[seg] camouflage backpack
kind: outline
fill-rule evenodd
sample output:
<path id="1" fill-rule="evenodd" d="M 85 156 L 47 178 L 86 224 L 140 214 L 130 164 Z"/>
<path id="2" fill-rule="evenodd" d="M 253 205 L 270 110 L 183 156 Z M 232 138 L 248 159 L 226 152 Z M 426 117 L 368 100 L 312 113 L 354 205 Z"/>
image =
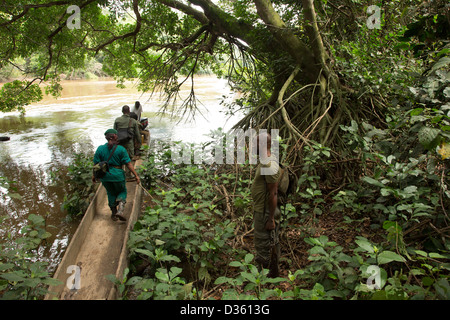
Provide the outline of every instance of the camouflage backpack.
<path id="1" fill-rule="evenodd" d="M 279 176 L 278 183 L 278 194 L 279 202 L 285 203 L 289 195 L 295 192 L 297 188 L 298 184 L 298 178 L 291 168 L 288 166 L 283 166 L 281 163 L 279 166 L 281 171 L 280 178 Z"/>

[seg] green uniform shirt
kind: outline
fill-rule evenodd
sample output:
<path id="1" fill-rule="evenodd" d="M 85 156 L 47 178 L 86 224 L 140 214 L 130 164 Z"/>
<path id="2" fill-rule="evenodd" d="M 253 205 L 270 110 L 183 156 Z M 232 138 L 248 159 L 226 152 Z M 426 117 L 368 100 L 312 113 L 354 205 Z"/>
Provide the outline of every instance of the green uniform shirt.
<path id="1" fill-rule="evenodd" d="M 116 118 L 113 126 L 116 130 L 130 127 L 130 128 L 133 132 L 133 138 L 125 142 L 122 142 L 121 145 L 123 145 L 127 151 L 130 158 L 134 157 L 135 141 L 137 142 L 137 146 L 140 147 L 141 136 L 138 122 L 134 119 L 130 118 L 129 114 L 125 114 L 120 117 Z"/>
<path id="2" fill-rule="evenodd" d="M 125 114 L 115 119 L 114 125 L 114 129 L 118 130 L 119 129 L 126 128 L 130 127 L 133 131 L 136 139 L 140 140 L 140 131 L 138 122 L 134 119 L 130 118 L 129 114 Z"/>
<path id="3" fill-rule="evenodd" d="M 276 183 L 279 178 L 281 173 L 279 169 L 279 165 L 277 160 L 275 156 L 271 155 L 268 159 L 269 160 L 267 164 L 260 163 L 257 167 L 255 175 L 251 188 L 251 194 L 253 201 L 253 208 L 255 212 L 264 212 L 264 206 L 268 211 L 268 189 L 265 183 Z M 264 173 L 269 173 L 267 174 L 261 175 L 261 168 L 265 168 Z M 266 204 L 263 203 L 266 202 Z"/>
<path id="4" fill-rule="evenodd" d="M 114 153 L 109 161 L 110 166 L 109 170 L 106 174 L 101 180 L 103 182 L 112 182 L 125 181 L 125 175 L 124 170 L 117 168 L 111 166 L 121 166 L 130 162 L 131 161 L 126 150 L 123 146 L 118 145 Z M 99 146 L 96 151 L 93 159 L 94 164 L 107 160 L 114 147 L 110 150 L 108 147 L 108 142 L 106 144 Z"/>

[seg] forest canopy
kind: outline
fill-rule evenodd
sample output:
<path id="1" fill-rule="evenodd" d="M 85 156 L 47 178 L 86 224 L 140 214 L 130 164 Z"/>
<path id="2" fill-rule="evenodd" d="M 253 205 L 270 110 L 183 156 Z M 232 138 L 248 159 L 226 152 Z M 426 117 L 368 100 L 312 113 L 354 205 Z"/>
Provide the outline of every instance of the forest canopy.
<path id="1" fill-rule="evenodd" d="M 203 68 L 228 79 L 233 87 L 245 95 L 233 107 L 247 110 L 247 115 L 238 125 L 242 127 L 276 127 L 281 129 L 292 145 L 299 141 L 304 142 L 311 138 L 327 145 L 341 144 L 338 133 L 340 124 L 377 118 L 389 108 L 391 95 L 413 86 L 421 73 L 437 64 L 444 67 L 448 65 L 448 45 L 449 9 L 445 1 L 390 1 L 376 4 L 371 1 L 297 1 L 240 0 L 234 1 L 187 0 L 123 1 L 114 0 L 58 1 L 31 1 L 19 2 L 8 0 L 0 5 L 1 68 L 14 66 L 27 76 L 25 80 L 11 82 L 1 89 L 1 111 L 15 110 L 42 98 L 37 83 L 45 82 L 47 92 L 57 96 L 61 89 L 59 82 L 61 74 L 83 67 L 94 58 L 101 62 L 105 73 L 115 77 L 120 83 L 128 79 L 140 79 L 140 90 L 152 91 L 159 87 L 165 91 L 168 104 L 176 98 L 181 84 L 187 81 L 193 82 L 193 76 Z M 195 89 L 192 85 L 192 94 L 181 107 L 183 111 L 196 112 Z M 18 65 L 20 59 L 27 61 Z"/>

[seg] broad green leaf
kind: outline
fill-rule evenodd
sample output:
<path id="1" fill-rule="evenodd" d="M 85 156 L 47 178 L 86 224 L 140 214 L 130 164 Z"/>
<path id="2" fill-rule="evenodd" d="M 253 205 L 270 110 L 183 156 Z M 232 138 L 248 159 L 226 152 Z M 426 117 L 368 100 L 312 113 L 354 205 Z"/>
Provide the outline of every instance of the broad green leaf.
<path id="1" fill-rule="evenodd" d="M 183 270 L 181 268 L 177 267 L 171 267 L 170 270 L 169 274 L 171 279 L 173 279 L 179 275 Z"/>
<path id="2" fill-rule="evenodd" d="M 257 281 L 254 275 L 250 273 L 246 272 L 242 272 L 241 274 L 243 278 L 248 280 L 249 281 L 253 283 L 257 283 L 255 282 Z"/>
<path id="3" fill-rule="evenodd" d="M 252 254 L 247 254 L 244 259 L 245 259 L 245 263 L 249 264 L 250 263 L 253 261 L 254 257 L 254 255 Z"/>
<path id="4" fill-rule="evenodd" d="M 157 292 L 158 291 L 161 292 L 161 291 L 163 292 L 167 292 L 169 289 L 169 285 L 167 283 L 163 282 L 164 283 L 158 283 L 155 288 Z"/>
<path id="5" fill-rule="evenodd" d="M 155 277 L 160 280 L 165 282 L 169 282 L 169 277 L 167 273 L 159 272 L 155 272 Z"/>
<path id="6" fill-rule="evenodd" d="M 14 199 L 21 200 L 22 198 L 22 196 L 20 194 L 16 193 L 8 193 L 8 196 Z"/>
<path id="7" fill-rule="evenodd" d="M 3 271 L 14 267 L 15 265 L 11 263 L 0 263 L 0 271 Z"/>
<path id="8" fill-rule="evenodd" d="M 24 279 L 23 285 L 32 288 L 34 288 L 41 283 L 41 279 L 37 278 L 29 278 L 25 280 Z"/>
<path id="9" fill-rule="evenodd" d="M 368 177 L 367 176 L 362 178 L 363 181 L 372 185 L 374 185 L 382 188 L 386 186 L 377 180 L 373 179 L 374 178 Z"/>
<path id="10" fill-rule="evenodd" d="M 415 252 L 416 253 L 421 256 L 426 257 L 428 256 L 427 253 L 421 250 L 414 250 Z"/>
<path id="11" fill-rule="evenodd" d="M 278 283 L 286 281 L 286 279 L 281 277 L 278 277 L 274 278 L 267 278 L 265 281 L 268 283 Z"/>
<path id="12" fill-rule="evenodd" d="M 222 277 L 218 277 L 215 281 L 214 284 L 218 285 L 221 284 L 229 282 L 232 283 L 233 279 L 231 278 L 226 277 L 224 276 L 220 276 Z"/>
<path id="13" fill-rule="evenodd" d="M 44 284 L 51 286 L 55 286 L 63 284 L 63 282 L 57 279 L 51 278 L 47 278 L 45 279 L 41 279 L 41 282 Z"/>
<path id="14" fill-rule="evenodd" d="M 431 252 L 430 254 L 429 252 L 429 256 L 432 258 L 439 259 L 447 259 L 450 257 L 446 256 L 442 255 L 442 254 Z"/>
<path id="15" fill-rule="evenodd" d="M 440 130 L 435 128 L 431 128 L 425 126 L 420 129 L 418 133 L 418 137 L 419 141 L 425 149 L 430 150 L 437 146 L 438 141 L 438 137 Z"/>
<path id="16" fill-rule="evenodd" d="M 135 252 L 143 254 L 151 258 L 155 258 L 154 257 L 153 251 L 152 253 L 150 250 L 144 249 L 136 249 Z"/>
<path id="17" fill-rule="evenodd" d="M 439 61 L 435 63 L 430 71 L 430 73 L 431 73 L 441 68 L 445 67 L 450 64 L 450 58 L 448 57 L 442 57 Z"/>
<path id="18" fill-rule="evenodd" d="M 166 255 L 162 257 L 161 256 L 160 261 L 172 261 L 179 262 L 181 261 L 177 256 L 173 255 Z"/>
<path id="19" fill-rule="evenodd" d="M 33 224 L 38 225 L 39 225 L 45 222 L 45 219 L 41 216 L 35 214 L 31 214 L 28 216 L 28 220 L 32 222 Z"/>
<path id="20" fill-rule="evenodd" d="M 231 261 L 229 264 L 230 266 L 235 267 L 241 267 L 242 265 L 242 263 L 238 261 Z"/>
<path id="21" fill-rule="evenodd" d="M 450 286 L 448 280 L 444 278 L 440 278 L 442 279 L 437 280 L 435 284 L 434 283 L 434 287 L 441 299 L 444 299 L 449 300 L 450 298 Z"/>
<path id="22" fill-rule="evenodd" d="M 434 282 L 434 279 L 430 277 L 423 277 L 422 280 L 423 285 L 429 287 L 427 286 L 431 286 Z"/>
<path id="23" fill-rule="evenodd" d="M 142 277 L 136 276 L 135 276 L 131 278 L 126 282 L 126 285 L 134 285 L 138 283 L 138 282 L 142 280 Z"/>
<path id="24" fill-rule="evenodd" d="M 327 255 L 327 254 L 325 250 L 322 246 L 316 246 L 312 248 L 309 251 L 310 254 L 318 254 Z"/>
<path id="25" fill-rule="evenodd" d="M 7 273 L 0 275 L 3 279 L 10 281 L 24 281 L 26 278 L 22 276 L 16 272 L 11 272 L 13 273 Z"/>
<path id="26" fill-rule="evenodd" d="M 405 262 L 406 261 L 403 257 L 396 253 L 391 251 L 382 251 L 378 256 L 378 263 L 381 264 L 389 263 L 393 261 L 401 262 Z"/>
<path id="27" fill-rule="evenodd" d="M 374 253 L 374 247 L 367 239 L 360 237 L 360 239 L 354 241 L 360 247 L 366 251 L 370 253 Z"/>
<path id="28" fill-rule="evenodd" d="M 410 113 L 411 116 L 416 116 L 420 115 L 423 111 L 423 108 L 417 108 L 413 109 Z"/>

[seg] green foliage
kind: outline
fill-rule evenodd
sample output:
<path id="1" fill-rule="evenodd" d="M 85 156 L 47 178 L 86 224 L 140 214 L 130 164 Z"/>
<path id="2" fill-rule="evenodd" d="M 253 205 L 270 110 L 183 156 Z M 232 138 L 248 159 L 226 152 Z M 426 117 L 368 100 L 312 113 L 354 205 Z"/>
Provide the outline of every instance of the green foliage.
<path id="1" fill-rule="evenodd" d="M 13 185 L 17 182 L 7 180 L 7 178 L 0 176 L 0 186 L 3 190 L 0 191 L 0 200 L 5 200 L 5 196 L 12 198 L 20 199 L 21 195 L 17 193 L 17 188 Z"/>
<path id="2" fill-rule="evenodd" d="M 324 146 L 318 143 L 314 142 L 310 146 L 308 145 L 304 147 L 303 168 L 300 170 L 301 174 L 299 177 L 299 185 L 301 185 L 301 189 L 298 193 L 302 202 L 301 210 L 300 213 L 305 216 L 312 213 L 313 217 L 320 216 L 323 212 L 323 207 L 324 201 L 322 192 L 319 183 L 321 178 L 319 175 L 317 168 L 324 164 L 330 156 L 330 148 Z"/>
<path id="3" fill-rule="evenodd" d="M 87 209 L 96 190 L 96 185 L 92 183 L 91 176 L 92 178 L 92 155 L 83 153 L 77 153 L 69 165 L 66 173 L 58 172 L 55 176 L 56 183 L 64 186 L 66 193 L 62 204 L 61 209 L 66 211 L 72 217 L 83 215 Z"/>
<path id="4" fill-rule="evenodd" d="M 233 278 L 222 276 L 217 278 L 214 283 L 218 285 L 226 283 L 231 285 L 233 287 L 224 291 L 222 299 L 227 300 L 234 300 L 232 299 L 244 300 L 253 299 L 264 300 L 279 294 L 278 290 L 268 289 L 269 284 L 277 284 L 287 280 L 281 277 L 275 278 L 266 277 L 269 271 L 265 269 L 260 272 L 256 266 L 251 263 L 254 259 L 253 254 L 247 254 L 244 258 L 243 262 L 237 261 L 233 261 L 228 264 L 232 267 L 240 268 L 240 272 L 238 276 Z M 243 293 L 238 294 L 242 286 Z"/>
<path id="5" fill-rule="evenodd" d="M 219 175 L 215 172 L 199 166 L 183 165 L 174 165 L 170 159 L 170 151 L 167 146 L 161 146 L 160 151 L 152 153 L 139 170 L 144 186 L 149 187 L 152 194 L 152 206 L 147 207 L 141 218 L 136 223 L 130 235 L 129 243 L 131 259 L 137 263 L 144 261 L 148 265 L 147 269 L 153 276 L 150 282 L 148 277 L 138 277 L 133 285 L 134 289 L 138 291 L 137 298 L 141 299 L 170 297 L 185 298 L 200 297 L 202 293 L 201 285 L 206 286 L 211 282 L 211 273 L 217 272 L 223 260 L 232 255 L 235 251 L 226 243 L 232 238 L 236 223 L 227 218 L 215 194 L 210 187 L 223 181 L 231 184 L 230 178 L 234 181 L 236 177 L 227 173 Z M 183 277 L 180 276 L 180 263 L 184 265 Z"/>
<path id="6" fill-rule="evenodd" d="M 369 161 L 370 165 L 366 163 L 366 170 L 372 174 L 361 177 L 361 181 L 371 189 L 352 191 L 342 191 L 335 197 L 336 205 L 342 204 L 343 199 L 352 194 L 353 199 L 349 202 L 356 208 L 357 198 L 367 198 L 359 207 L 361 213 L 380 212 L 389 220 L 402 220 L 401 224 L 408 224 L 419 221 L 425 217 L 434 217 L 439 219 L 443 217 L 440 209 L 442 204 L 447 203 L 450 195 L 447 190 L 447 182 L 442 177 L 446 175 L 446 170 L 442 166 L 441 158 L 436 151 L 437 143 L 441 143 L 448 139 L 448 135 L 444 130 L 436 128 L 432 130 L 427 126 L 434 122 L 431 117 L 418 112 L 412 112 L 401 120 L 394 113 L 389 120 L 390 128 L 382 130 L 368 124 L 363 124 L 363 136 L 359 134 L 359 129 L 354 121 L 351 126 L 341 128 L 346 132 L 346 136 L 355 152 L 365 161 Z M 448 121 L 443 117 L 439 119 L 444 125 Z M 349 207 L 348 203 L 343 205 Z M 421 119 L 417 119 L 420 115 Z"/>
<path id="7" fill-rule="evenodd" d="M 441 201 L 446 200 L 438 195 L 442 185 L 434 166 L 440 161 L 433 153 L 421 155 L 418 159 L 402 157 L 399 150 L 396 156 L 383 153 L 386 145 L 404 136 L 394 137 L 393 133 L 408 132 L 409 126 L 404 125 L 400 131 L 395 125 L 383 130 L 366 124 L 361 128 L 355 123 L 342 129 L 354 153 L 365 160 L 363 168 L 366 174 L 346 188 L 338 191 L 332 198 L 332 211 L 342 212 L 343 220 L 340 229 L 369 220 L 371 228 L 378 235 L 378 243 L 357 234 L 353 245 L 344 246 L 324 235 L 318 237 L 306 235 L 315 233 L 317 229 L 301 225 L 306 221 L 318 224 L 331 205 L 325 202 L 321 181 L 322 167 L 327 166 L 331 153 L 330 149 L 315 143 L 304 148 L 304 160 L 300 178 L 300 187 L 292 202 L 282 208 L 282 224 L 286 234 L 304 232 L 306 245 L 312 246 L 308 249 L 308 263 L 303 269 L 289 270 L 287 278 L 267 278 L 267 270 L 259 271 L 252 263 L 252 253 L 243 254 L 230 244 L 239 227 L 249 221 L 249 192 L 250 179 L 247 165 L 241 166 L 239 175 L 220 166 L 175 165 L 171 160 L 171 150 L 164 145 L 145 161 L 140 174 L 152 193 L 152 206 L 147 208 L 130 235 L 129 246 L 134 268 L 144 261 L 147 266 L 144 274 L 134 275 L 122 284 L 127 288 L 125 296 L 140 299 L 203 299 L 208 287 L 213 284 L 224 288 L 220 298 L 227 299 L 445 299 L 448 288 L 447 263 L 448 243 L 438 244 L 436 237 L 425 250 L 410 244 L 404 236 L 412 228 L 420 227 L 429 218 L 442 220 Z M 367 285 L 373 266 L 379 268 L 381 282 L 378 290 Z M 226 204 L 228 198 L 233 198 L 233 210 Z M 216 193 L 223 188 L 229 192 Z"/>
<path id="8" fill-rule="evenodd" d="M 1 111 L 6 112 L 15 110 L 17 108 L 20 112 L 25 113 L 24 105 L 25 106 L 33 102 L 41 101 L 42 97 L 42 92 L 38 84 L 32 84 L 28 81 L 13 80 L 12 82 L 6 83 L 1 87 L 0 91 Z"/>
<path id="9" fill-rule="evenodd" d="M 58 280 L 53 279 L 48 270 L 49 263 L 40 256 L 40 248 L 43 241 L 52 235 L 45 229 L 47 228 L 45 219 L 39 215 L 30 214 L 28 218 L 28 224 L 21 229 L 22 236 L 15 241 L 0 244 L 0 295 L 1 299 L 10 300 L 31 300 L 42 299 L 44 295 L 48 292 L 47 286 L 61 284 Z"/>

